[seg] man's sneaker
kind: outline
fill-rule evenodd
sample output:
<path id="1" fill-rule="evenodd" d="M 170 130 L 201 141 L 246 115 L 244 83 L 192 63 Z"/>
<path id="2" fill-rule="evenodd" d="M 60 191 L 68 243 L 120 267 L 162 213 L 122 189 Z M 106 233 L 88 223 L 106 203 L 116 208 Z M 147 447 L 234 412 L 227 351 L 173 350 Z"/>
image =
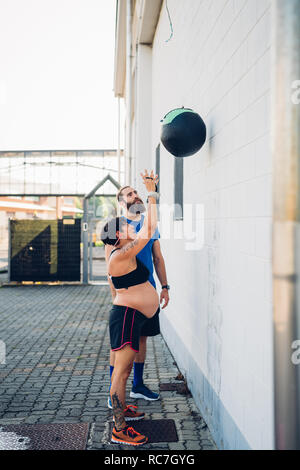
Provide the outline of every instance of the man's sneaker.
<path id="1" fill-rule="evenodd" d="M 109 396 L 107 401 L 107 405 L 109 409 L 112 409 L 111 397 Z"/>
<path id="2" fill-rule="evenodd" d="M 121 444 L 123 444 L 135 446 L 139 446 L 145 444 L 148 440 L 148 438 L 134 430 L 132 427 L 126 426 L 125 428 L 119 431 L 117 431 L 114 426 L 112 433 L 111 442 Z"/>
<path id="3" fill-rule="evenodd" d="M 130 397 L 133 398 L 140 398 L 151 401 L 154 401 L 160 399 L 159 394 L 153 392 L 147 387 L 142 383 L 140 384 L 132 387 L 132 391 L 130 393 Z"/>
<path id="4" fill-rule="evenodd" d="M 126 421 L 135 421 L 143 419 L 145 417 L 145 413 L 136 411 L 134 410 L 137 410 L 137 406 L 132 405 L 128 405 L 125 409 L 124 412 L 124 417 Z"/>

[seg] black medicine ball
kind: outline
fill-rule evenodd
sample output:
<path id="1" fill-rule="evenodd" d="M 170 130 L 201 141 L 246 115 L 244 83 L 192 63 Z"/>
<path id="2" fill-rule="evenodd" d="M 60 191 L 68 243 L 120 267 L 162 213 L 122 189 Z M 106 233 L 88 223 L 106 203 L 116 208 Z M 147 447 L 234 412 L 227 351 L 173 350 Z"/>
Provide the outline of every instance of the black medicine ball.
<path id="1" fill-rule="evenodd" d="M 166 115 L 162 121 L 161 141 L 164 146 L 170 153 L 176 157 L 187 157 L 193 155 L 201 149 L 206 140 L 206 127 L 204 122 L 200 116 L 192 110 L 187 108 L 179 108 L 171 111 Z"/>

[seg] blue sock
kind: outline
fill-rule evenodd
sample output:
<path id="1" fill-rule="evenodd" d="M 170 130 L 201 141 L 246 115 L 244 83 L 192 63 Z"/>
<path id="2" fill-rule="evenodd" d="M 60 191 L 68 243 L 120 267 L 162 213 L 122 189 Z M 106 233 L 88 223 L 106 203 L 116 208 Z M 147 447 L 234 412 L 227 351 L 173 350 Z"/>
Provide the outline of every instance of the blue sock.
<path id="1" fill-rule="evenodd" d="M 109 391 L 111 387 L 111 379 L 114 368 L 115 367 L 110 365 L 110 384 Z"/>
<path id="2" fill-rule="evenodd" d="M 134 387 L 142 383 L 143 383 L 143 377 L 144 363 L 138 363 L 134 362 L 134 372 L 133 383 L 133 387 Z"/>

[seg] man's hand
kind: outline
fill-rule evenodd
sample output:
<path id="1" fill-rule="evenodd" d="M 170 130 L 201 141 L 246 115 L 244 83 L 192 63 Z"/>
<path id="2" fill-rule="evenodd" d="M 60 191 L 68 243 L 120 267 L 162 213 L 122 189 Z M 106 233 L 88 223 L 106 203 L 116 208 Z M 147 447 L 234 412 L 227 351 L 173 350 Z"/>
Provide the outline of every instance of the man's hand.
<path id="1" fill-rule="evenodd" d="M 162 286 L 167 284 L 167 278 L 165 264 L 163 256 L 161 251 L 160 244 L 159 240 L 158 239 L 154 241 L 152 248 L 153 263 L 155 268 L 156 273 L 160 282 Z M 164 300 L 164 306 L 163 304 L 162 309 L 166 307 L 168 305 L 169 301 L 169 293 L 168 289 L 162 289 L 160 296 L 160 305 Z"/>
<path id="2" fill-rule="evenodd" d="M 160 305 L 164 300 L 164 306 L 163 304 L 162 309 L 166 307 L 168 305 L 169 301 L 169 291 L 166 289 L 162 289 L 160 296 Z"/>

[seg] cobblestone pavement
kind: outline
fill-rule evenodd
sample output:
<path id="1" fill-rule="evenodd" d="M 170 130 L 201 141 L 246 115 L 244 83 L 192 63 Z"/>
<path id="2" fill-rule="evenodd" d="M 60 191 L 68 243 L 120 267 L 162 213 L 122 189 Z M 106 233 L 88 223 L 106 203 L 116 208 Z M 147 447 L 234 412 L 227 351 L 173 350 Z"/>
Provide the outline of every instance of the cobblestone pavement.
<path id="1" fill-rule="evenodd" d="M 0 365 L 0 424 L 35 423 L 87 422 L 91 423 L 87 449 L 99 449 L 116 450 L 129 447 L 109 444 L 107 435 L 108 423 L 112 418 L 111 412 L 107 407 L 109 380 L 109 349 L 108 314 L 111 303 L 110 292 L 108 286 L 23 286 L 21 287 L 1 287 L 0 292 L 0 339 L 6 343 L 6 364 Z M 140 409 L 146 412 L 148 418 L 153 419 L 169 418 L 175 420 L 179 442 L 173 443 L 147 444 L 141 449 L 178 450 L 216 449 L 208 429 L 190 395 L 180 395 L 176 392 L 160 391 L 161 400 L 154 402 L 136 401 L 129 399 L 128 403 L 138 404 Z M 148 338 L 148 359 L 145 365 L 144 379 L 146 384 L 156 392 L 159 388 L 159 383 L 173 382 L 179 371 L 169 350 L 162 337 Z M 129 396 L 131 381 L 130 377 L 127 391 Z"/>

